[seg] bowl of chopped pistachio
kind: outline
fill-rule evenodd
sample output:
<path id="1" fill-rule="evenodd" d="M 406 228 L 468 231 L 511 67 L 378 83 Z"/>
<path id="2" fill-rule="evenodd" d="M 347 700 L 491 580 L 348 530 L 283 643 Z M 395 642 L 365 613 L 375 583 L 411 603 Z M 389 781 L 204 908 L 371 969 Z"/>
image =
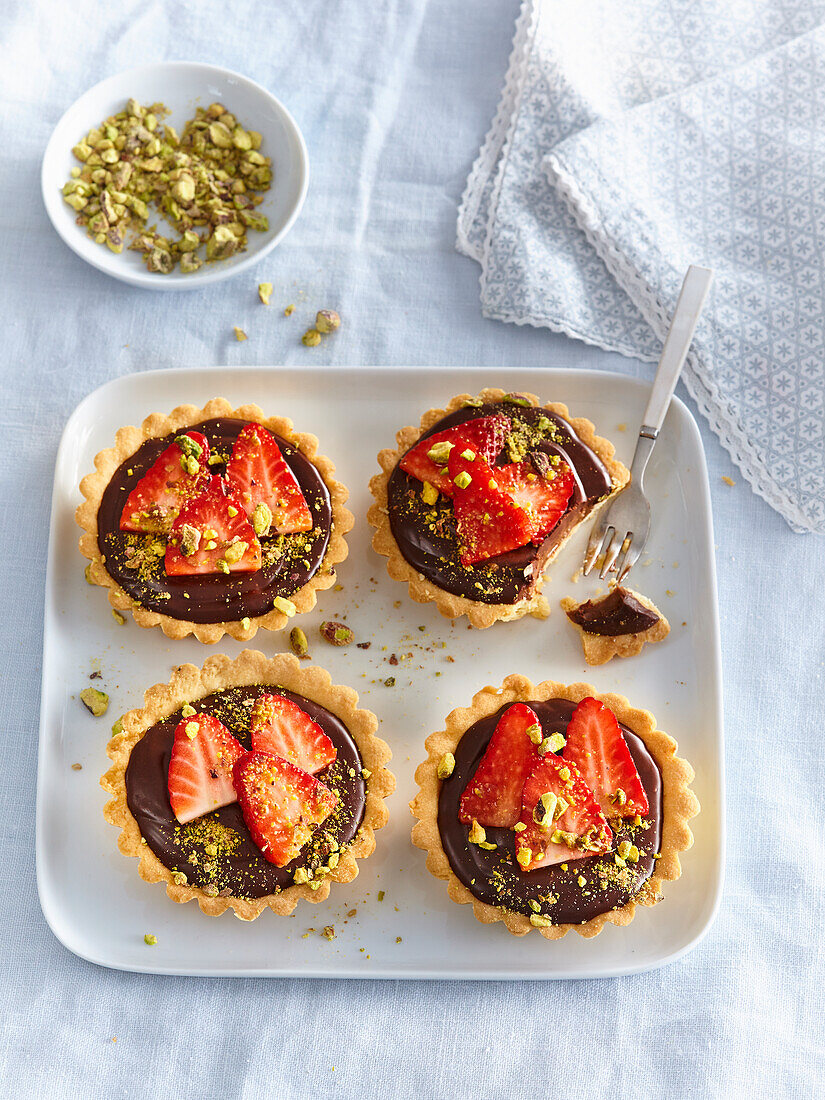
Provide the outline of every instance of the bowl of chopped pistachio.
<path id="1" fill-rule="evenodd" d="M 250 79 L 217 66 L 188 62 L 170 62 L 139 67 L 107 78 L 82 95 L 58 121 L 43 157 L 41 183 L 47 214 L 64 242 L 79 256 L 104 273 L 133 285 L 164 290 L 194 289 L 240 273 L 269 253 L 292 227 L 302 207 L 308 184 L 308 157 L 303 137 L 290 113 L 270 92 Z"/>

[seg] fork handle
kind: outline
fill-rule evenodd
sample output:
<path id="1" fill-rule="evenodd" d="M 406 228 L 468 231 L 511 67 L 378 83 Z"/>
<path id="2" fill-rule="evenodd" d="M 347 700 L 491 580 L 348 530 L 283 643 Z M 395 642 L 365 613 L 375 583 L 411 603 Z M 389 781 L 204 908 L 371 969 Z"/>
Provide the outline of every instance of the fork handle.
<path id="1" fill-rule="evenodd" d="M 639 442 L 633 464 L 635 469 L 640 449 L 646 456 L 638 473 L 642 474 L 654 442 L 661 428 L 686 357 L 707 295 L 714 277 L 713 270 L 691 265 L 685 276 L 660 359 L 642 424 Z M 651 441 L 649 446 L 643 446 L 644 439 Z"/>

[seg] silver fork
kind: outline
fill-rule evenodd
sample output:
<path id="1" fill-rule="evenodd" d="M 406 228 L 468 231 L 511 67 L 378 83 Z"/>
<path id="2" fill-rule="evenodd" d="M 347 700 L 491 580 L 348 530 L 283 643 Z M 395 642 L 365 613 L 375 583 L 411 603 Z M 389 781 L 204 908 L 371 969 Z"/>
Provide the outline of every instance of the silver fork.
<path id="1" fill-rule="evenodd" d="M 604 558 L 599 577 L 604 579 L 610 570 L 615 570 L 619 582 L 624 578 L 643 552 L 650 530 L 650 504 L 644 492 L 644 473 L 666 414 L 694 334 L 714 273 L 709 269 L 691 265 L 686 273 L 657 369 L 632 462 L 629 483 L 619 493 L 593 526 L 585 555 L 583 573 L 587 576 L 603 551 Z"/>

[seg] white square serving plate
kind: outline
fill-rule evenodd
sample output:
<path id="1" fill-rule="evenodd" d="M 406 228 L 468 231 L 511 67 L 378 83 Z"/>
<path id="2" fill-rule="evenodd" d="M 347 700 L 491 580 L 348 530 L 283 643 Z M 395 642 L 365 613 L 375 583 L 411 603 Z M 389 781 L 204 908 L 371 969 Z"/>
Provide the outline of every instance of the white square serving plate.
<path id="1" fill-rule="evenodd" d="M 553 565 L 544 590 L 554 610 L 546 622 L 529 618 L 479 631 L 443 619 L 432 605 L 415 605 L 372 550 L 366 517 L 378 449 L 394 444 L 396 430 L 454 395 L 492 385 L 566 403 L 573 414 L 590 417 L 628 465 L 650 387 L 642 382 L 606 372 L 552 369 L 167 369 L 116 379 L 87 396 L 68 420 L 56 462 L 46 590 L 37 810 L 37 879 L 43 914 L 57 937 L 72 952 L 96 963 L 133 971 L 224 976 L 521 979 L 604 977 L 643 971 L 675 960 L 697 944 L 714 919 L 721 893 L 724 859 L 723 739 L 718 615 L 708 477 L 698 429 L 688 409 L 674 399 L 646 476 L 653 518 L 650 542 L 629 580 L 664 610 L 672 625 L 670 637 L 635 657 L 592 669 L 585 666 L 578 637 L 558 607 L 562 596 L 592 596 L 602 582 L 572 579 L 581 562 L 587 531 L 579 530 Z M 188 661 L 199 664 L 218 650 L 235 657 L 244 645 L 227 638 L 212 648 L 113 620 L 104 589 L 87 585 L 74 517 L 81 479 L 120 426 L 185 403 L 202 404 L 215 395 L 293 418 L 298 429 L 315 433 L 350 492 L 349 505 L 356 517 L 348 558 L 339 569 L 340 591 L 321 592 L 317 609 L 302 618 L 313 662 L 327 667 L 335 682 L 351 684 L 381 720 L 380 734 L 390 743 L 399 788 L 389 800 L 390 822 L 377 836 L 377 848 L 352 884 L 335 884 L 327 902 L 302 904 L 286 919 L 266 911 L 251 925 L 238 921 L 229 910 L 220 918 L 205 917 L 195 904 L 172 904 L 161 884 L 147 885 L 137 875 L 137 862 L 117 852 L 117 830 L 105 822 L 99 778 L 109 766 L 105 751 L 111 721 L 142 702 L 144 689 L 168 680 L 172 666 Z M 424 756 L 424 738 L 485 684 L 497 685 L 511 672 L 570 683 L 584 680 L 651 710 L 694 766 L 701 813 L 692 823 L 696 844 L 682 857 L 683 877 L 664 886 L 665 900 L 653 909 L 639 907 L 633 923 L 586 940 L 572 932 L 559 941 L 510 936 L 501 925 L 481 926 L 469 907 L 453 904 L 410 840 L 414 769 Z M 369 649 L 331 647 L 318 636 L 322 619 L 344 619 Z M 109 693 L 109 715 L 94 719 L 78 700 L 79 691 L 91 683 Z M 249 645 L 270 654 L 288 650 L 287 633 L 260 631 Z M 156 947 L 143 943 L 146 932 L 157 936 Z M 405 655 L 397 666 L 387 664 L 391 654 Z M 334 940 L 320 933 L 333 924 Z"/>

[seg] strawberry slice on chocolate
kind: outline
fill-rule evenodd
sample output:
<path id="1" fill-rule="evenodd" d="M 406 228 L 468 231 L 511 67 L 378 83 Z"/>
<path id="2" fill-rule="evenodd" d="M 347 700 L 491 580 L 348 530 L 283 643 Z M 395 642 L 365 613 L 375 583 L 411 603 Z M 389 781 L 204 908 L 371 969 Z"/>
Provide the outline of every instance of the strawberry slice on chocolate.
<path id="1" fill-rule="evenodd" d="M 162 451 L 151 467 L 140 479 L 127 498 L 120 517 L 120 529 L 132 532 L 166 534 L 183 505 L 202 491 L 209 478 L 209 445 L 205 436 L 199 432 L 189 431 L 177 436 L 173 443 Z"/>
<path id="2" fill-rule="evenodd" d="M 315 774 L 336 760 L 337 750 L 320 726 L 295 702 L 283 696 L 267 693 L 258 697 L 252 707 L 250 729 L 253 750 L 265 751 L 287 760 L 307 773 Z"/>
<path id="3" fill-rule="evenodd" d="M 454 485 L 454 510 L 459 541 L 460 560 L 462 565 L 469 566 L 526 545 L 533 540 L 533 525 L 529 512 L 520 506 L 498 482 L 497 473 L 479 454 L 469 447 L 455 447 L 450 453 L 448 464 L 449 475 Z"/>
<path id="4" fill-rule="evenodd" d="M 624 817 L 649 814 L 649 802 L 637 770 L 617 720 L 612 711 L 596 699 L 589 696 L 580 702 L 573 713 L 566 732 L 567 741 L 562 754 L 563 759 L 575 765 L 593 793 L 605 815 Z"/>
<path id="5" fill-rule="evenodd" d="M 183 506 L 171 529 L 165 555 L 165 567 L 167 575 L 189 575 L 256 571 L 261 568 L 262 558 L 260 543 L 239 500 L 227 492 L 227 486 L 220 477 L 213 476 L 204 492 Z"/>
<path id="6" fill-rule="evenodd" d="M 526 872 L 568 861 L 606 853 L 611 849 L 613 836 L 604 815 L 590 790 L 575 766 L 549 753 L 533 769 L 524 783 L 519 827 L 516 833 L 516 859 L 521 870 Z"/>
<path id="7" fill-rule="evenodd" d="M 168 793 L 171 806 L 177 820 L 183 824 L 237 800 L 233 781 L 233 766 L 246 753 L 243 747 L 217 718 L 202 712 L 181 720 L 176 728 L 168 772 Z"/>
<path id="8" fill-rule="evenodd" d="M 261 751 L 252 751 L 241 757 L 234 766 L 234 785 L 246 824 L 254 841 L 268 861 L 282 868 L 296 858 L 315 830 L 334 810 L 338 801 L 336 794 L 321 782 L 283 758 Z"/>
<path id="9" fill-rule="evenodd" d="M 541 740 L 541 727 L 536 713 L 527 704 L 517 703 L 507 708 L 501 716 L 476 771 L 462 794 L 459 810 L 459 819 L 468 824 L 474 819 L 484 826 L 513 827 L 520 818 L 522 807 L 522 792 L 527 777 L 540 758 L 535 744 Z"/>
<path id="10" fill-rule="evenodd" d="M 238 436 L 226 469 L 227 480 L 253 522 L 256 533 L 262 537 L 271 533 L 285 534 L 311 530 L 314 524 L 306 499 L 295 476 L 286 462 L 274 437 L 262 425 L 253 423 L 245 426 Z"/>
<path id="11" fill-rule="evenodd" d="M 501 451 L 511 424 L 507 417 L 501 414 L 495 414 L 466 421 L 453 427 L 429 436 L 412 447 L 400 460 L 399 465 L 406 472 L 422 482 L 427 481 L 447 497 L 452 498 L 454 494 L 454 486 L 447 469 L 449 453 L 457 446 L 460 450 L 470 446 L 491 466 Z"/>
<path id="12" fill-rule="evenodd" d="M 576 483 L 575 478 L 567 463 L 562 461 L 558 467 L 549 464 L 546 477 L 539 473 L 532 462 L 526 461 L 495 468 L 495 475 L 500 487 L 512 497 L 528 514 L 532 528 L 532 542 L 537 543 L 543 541 L 556 525 L 565 512 Z"/>

